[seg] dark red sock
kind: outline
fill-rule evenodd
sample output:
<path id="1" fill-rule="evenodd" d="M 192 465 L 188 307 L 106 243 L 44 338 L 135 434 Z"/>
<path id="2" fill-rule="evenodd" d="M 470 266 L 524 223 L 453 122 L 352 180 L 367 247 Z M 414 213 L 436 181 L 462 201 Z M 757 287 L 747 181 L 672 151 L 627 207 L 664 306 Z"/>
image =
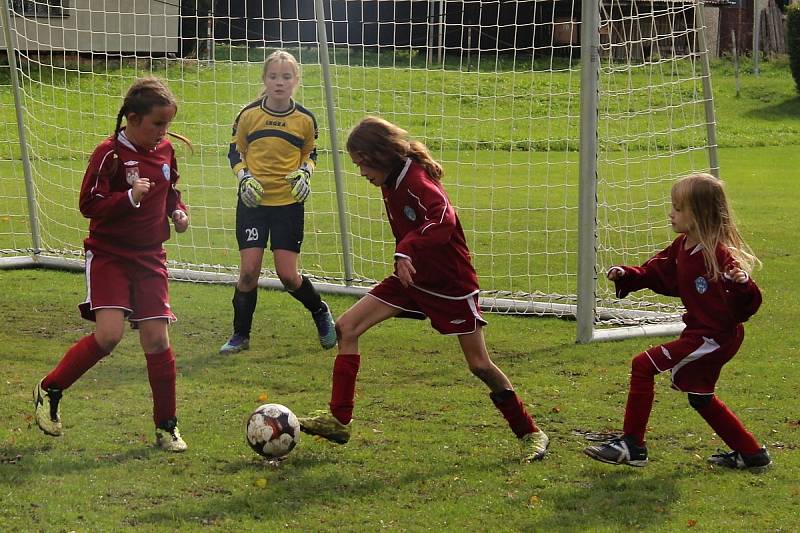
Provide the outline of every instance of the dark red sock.
<path id="1" fill-rule="evenodd" d="M 490 397 L 497 408 L 501 413 L 516 436 L 520 438 L 528 434 L 539 430 L 532 418 L 528 413 L 524 405 L 516 393 L 512 390 L 504 390 L 502 391 L 490 393 Z"/>
<path id="2" fill-rule="evenodd" d="M 752 455 L 758 453 L 761 447 L 753 436 L 743 425 L 736 415 L 720 400 L 715 395 L 709 405 L 696 410 L 731 449 L 746 455 Z"/>
<path id="3" fill-rule="evenodd" d="M 360 365 L 360 354 L 340 354 L 336 357 L 333 370 L 331 399 L 329 404 L 332 415 L 343 424 L 347 424 L 351 421 L 354 405 L 355 387 L 357 375 Z"/>
<path id="4" fill-rule="evenodd" d="M 644 445 L 646 429 L 651 411 L 654 398 L 654 377 L 658 373 L 646 353 L 642 353 L 633 358 L 630 385 L 624 416 L 623 432 L 625 436 L 633 436 L 639 446 Z"/>
<path id="5" fill-rule="evenodd" d="M 42 385 L 43 389 L 52 388 L 66 390 L 86 372 L 109 353 L 99 347 L 93 333 L 80 339 L 67 351 L 58 364 L 43 380 Z"/>
<path id="6" fill-rule="evenodd" d="M 156 353 L 145 353 L 148 374 L 153 400 L 153 419 L 157 426 L 175 417 L 176 413 L 176 370 L 173 350 L 170 346 L 165 351 Z"/>

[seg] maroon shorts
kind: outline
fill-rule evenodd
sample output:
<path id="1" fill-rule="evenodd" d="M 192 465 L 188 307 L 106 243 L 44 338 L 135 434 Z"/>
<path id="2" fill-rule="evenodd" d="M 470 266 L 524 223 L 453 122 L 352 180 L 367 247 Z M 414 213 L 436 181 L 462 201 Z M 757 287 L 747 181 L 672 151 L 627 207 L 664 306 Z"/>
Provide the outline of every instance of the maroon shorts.
<path id="1" fill-rule="evenodd" d="M 743 342 L 744 329 L 740 324 L 731 335 L 711 337 L 685 331 L 678 340 L 648 349 L 645 353 L 659 372 L 671 371 L 672 387 L 678 391 L 699 394 L 713 394 L 722 368 L 737 352 Z"/>
<path id="2" fill-rule="evenodd" d="M 168 274 L 166 266 L 166 254 L 164 250 L 124 256 L 97 250 L 86 249 L 85 271 L 87 287 L 87 298 L 79 307 L 82 317 L 94 322 L 96 309 L 109 308 L 122 309 L 128 319 L 133 323 L 147 319 L 165 318 L 172 322 L 176 319 L 170 308 L 168 292 Z"/>
<path id="3" fill-rule="evenodd" d="M 434 329 L 445 335 L 459 335 L 468 334 L 476 331 L 478 325 L 484 326 L 488 323 L 483 319 L 478 302 L 478 293 L 460 297 L 451 297 L 430 292 L 413 286 L 404 287 L 397 276 L 389 276 L 367 294 L 392 307 L 402 310 L 401 317 L 422 319 L 429 318 Z"/>

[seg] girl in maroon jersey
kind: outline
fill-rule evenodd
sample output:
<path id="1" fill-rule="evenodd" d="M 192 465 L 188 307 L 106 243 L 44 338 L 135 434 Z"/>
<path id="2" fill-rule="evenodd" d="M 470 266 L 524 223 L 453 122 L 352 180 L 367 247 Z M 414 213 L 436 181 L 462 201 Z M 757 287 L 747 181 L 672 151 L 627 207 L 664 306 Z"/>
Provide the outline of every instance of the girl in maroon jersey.
<path id="1" fill-rule="evenodd" d="M 539 460 L 546 454 L 549 438 L 535 424 L 504 373 L 492 362 L 486 348 L 482 328 L 485 324 L 478 303 L 479 285 L 459 219 L 441 183 L 443 168 L 432 157 L 424 144 L 408 138 L 407 132 L 381 118 L 367 117 L 354 127 L 347 140 L 347 150 L 363 177 L 381 189 L 388 217 L 396 242 L 393 273 L 357 302 L 336 321 L 339 352 L 334 363 L 330 412 L 324 411 L 300 420 L 301 430 L 340 443 L 349 441 L 357 373 L 360 365 L 358 338 L 374 325 L 396 316 L 421 319 L 430 318 L 432 326 L 442 334 L 457 336 L 469 369 L 490 388 L 490 397 L 523 445 L 524 461 Z"/>
<path id="2" fill-rule="evenodd" d="M 771 464 L 769 454 L 714 392 L 721 369 L 738 351 L 744 336 L 742 323 L 757 311 L 761 303 L 760 291 L 748 273 L 759 262 L 738 232 L 727 202 L 722 182 L 709 174 L 694 174 L 678 180 L 671 189 L 672 207 L 669 217 L 672 228 L 679 235 L 670 246 L 650 259 L 642 267 L 613 266 L 607 276 L 615 283 L 617 297 L 622 298 L 636 290 L 648 288 L 660 294 L 680 297 L 686 311 L 683 317 L 685 328 L 679 339 L 647 350 L 633 358 L 629 392 L 624 417 L 623 436 L 603 444 L 588 447 L 583 451 L 592 458 L 607 463 L 644 467 L 647 462 L 645 433 L 654 398 L 654 376 L 669 369 L 673 388 L 688 394 L 688 401 L 733 451 L 710 456 L 709 463 L 730 468 L 762 470 Z"/>
<path id="3" fill-rule="evenodd" d="M 119 111 L 113 135 L 100 143 L 91 156 L 80 191 L 79 207 L 82 214 L 89 219 L 89 236 L 84 240 L 87 298 L 79 307 L 83 317 L 96 323 L 94 333 L 82 338 L 68 350 L 54 369 L 36 384 L 33 392 L 36 423 L 48 435 L 61 436 L 60 402 L 62 393 L 101 359 L 110 353 L 122 339 L 126 319 L 137 329 L 145 357 L 153 398 L 157 445 L 164 450 L 182 452 L 187 448 L 177 428 L 175 389 L 176 375 L 175 360 L 168 336 L 167 325 L 176 319 L 169 305 L 166 258 L 163 244 L 170 236 L 169 220 L 178 234 L 186 231 L 189 224 L 186 208 L 175 185 L 179 177 L 173 146 L 166 137 L 168 128 L 177 111 L 176 100 L 167 87 L 157 78 L 143 78 L 135 81 L 130 87 Z M 186 138 L 173 134 L 187 143 Z"/>

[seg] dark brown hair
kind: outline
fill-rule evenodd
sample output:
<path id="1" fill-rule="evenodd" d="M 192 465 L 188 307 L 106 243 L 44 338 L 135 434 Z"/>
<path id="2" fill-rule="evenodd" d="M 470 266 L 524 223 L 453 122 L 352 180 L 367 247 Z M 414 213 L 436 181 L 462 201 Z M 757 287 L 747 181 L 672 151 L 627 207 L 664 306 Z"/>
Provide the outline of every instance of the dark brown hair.
<path id="1" fill-rule="evenodd" d="M 129 88 L 124 98 L 123 103 L 118 112 L 115 129 L 113 133 L 115 166 L 117 157 L 117 137 L 122 129 L 122 120 L 132 113 L 142 116 L 149 114 L 154 107 L 165 106 L 173 106 L 177 112 L 178 107 L 176 99 L 167 86 L 159 79 L 155 77 L 146 77 L 135 80 Z M 184 142 L 192 150 L 192 145 L 188 138 L 174 132 L 166 132 L 170 135 Z"/>

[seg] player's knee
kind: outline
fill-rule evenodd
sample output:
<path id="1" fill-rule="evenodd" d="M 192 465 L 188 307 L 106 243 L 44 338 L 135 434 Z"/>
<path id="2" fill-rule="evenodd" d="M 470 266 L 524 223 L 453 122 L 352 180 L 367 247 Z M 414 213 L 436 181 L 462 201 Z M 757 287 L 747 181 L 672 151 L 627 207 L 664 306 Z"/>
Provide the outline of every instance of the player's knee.
<path id="1" fill-rule="evenodd" d="M 713 394 L 698 394 L 688 393 L 688 401 L 692 408 L 696 410 L 702 409 L 710 405 L 713 400 L 714 396 Z"/>
<path id="2" fill-rule="evenodd" d="M 295 273 L 285 274 L 278 271 L 278 276 L 284 288 L 288 291 L 293 291 L 298 289 L 302 283 L 302 279 Z"/>
<path id="3" fill-rule="evenodd" d="M 141 339 L 141 344 L 142 348 L 145 353 L 160 353 L 165 351 L 169 348 L 170 344 L 168 338 L 164 337 L 165 338 L 159 338 Z"/>
<path id="4" fill-rule="evenodd" d="M 122 339 L 124 330 L 115 331 L 98 329 L 94 334 L 95 340 L 101 349 L 108 353 L 112 352 Z"/>
<path id="5" fill-rule="evenodd" d="M 337 338 L 339 341 L 346 340 L 356 340 L 358 336 L 356 324 L 349 319 L 346 315 L 344 315 L 335 321 L 335 329 L 337 334 Z"/>
<path id="6" fill-rule="evenodd" d="M 242 270 L 240 273 L 238 282 L 237 287 L 242 292 L 248 292 L 256 288 L 258 282 L 259 272 L 257 271 L 249 271 Z"/>

